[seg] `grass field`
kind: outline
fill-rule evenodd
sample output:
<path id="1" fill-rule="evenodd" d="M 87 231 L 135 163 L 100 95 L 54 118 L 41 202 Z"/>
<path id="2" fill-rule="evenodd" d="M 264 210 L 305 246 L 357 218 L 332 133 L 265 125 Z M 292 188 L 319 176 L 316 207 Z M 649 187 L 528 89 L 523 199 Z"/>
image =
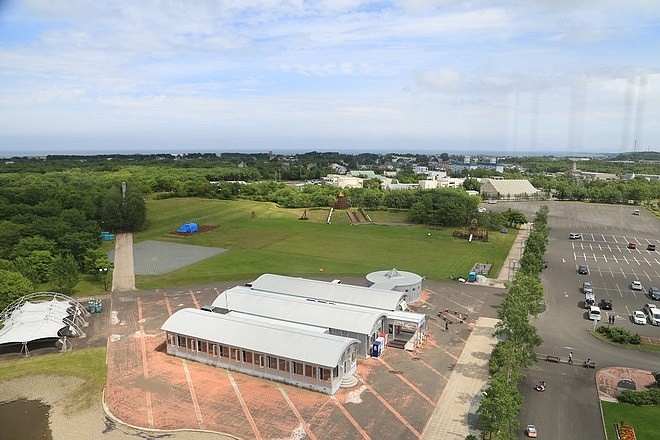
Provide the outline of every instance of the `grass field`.
<path id="1" fill-rule="evenodd" d="M 74 399 L 69 402 L 71 409 L 86 406 L 98 398 L 102 391 L 106 377 L 106 348 L 101 348 L 74 350 L 69 352 L 52 354 L 45 356 L 23 357 L 15 359 L 0 361 L 0 381 L 31 375 L 46 375 L 69 376 L 74 375 L 82 379 L 86 382 Z"/>
<path id="2" fill-rule="evenodd" d="M 624 422 L 634 427 L 637 440 L 654 440 L 660 438 L 660 426 L 658 422 L 660 419 L 660 407 L 656 406 L 646 407 L 639 407 L 611 402 L 602 402 L 603 414 L 608 439 L 617 439 L 614 423 Z"/>
<path id="3" fill-rule="evenodd" d="M 203 199 L 168 199 L 148 201 L 148 222 L 146 230 L 134 235 L 134 241 L 155 240 L 225 248 L 229 251 L 188 267 L 158 277 L 140 276 L 135 280 L 139 288 L 144 289 L 232 280 L 252 279 L 263 273 L 272 273 L 295 276 L 318 277 L 321 272 L 326 276 L 341 277 L 364 276 L 371 271 L 396 269 L 414 272 L 429 279 L 442 280 L 451 275 L 465 276 L 475 263 L 493 263 L 492 274 L 496 274 L 506 257 L 515 238 L 515 234 L 492 233 L 488 242 L 462 240 L 451 237 L 454 227 L 441 230 L 428 230 L 425 226 L 405 224 L 405 212 L 368 212 L 375 224 L 369 224 L 363 219 L 361 226 L 351 226 L 345 212 L 336 210 L 330 225 L 326 223 L 328 210 L 307 210 L 308 220 L 298 220 L 304 209 L 282 209 L 273 204 L 247 201 L 226 201 Z M 187 238 L 169 237 L 168 233 L 174 231 L 182 224 L 188 222 L 217 226 L 215 230 Z"/>

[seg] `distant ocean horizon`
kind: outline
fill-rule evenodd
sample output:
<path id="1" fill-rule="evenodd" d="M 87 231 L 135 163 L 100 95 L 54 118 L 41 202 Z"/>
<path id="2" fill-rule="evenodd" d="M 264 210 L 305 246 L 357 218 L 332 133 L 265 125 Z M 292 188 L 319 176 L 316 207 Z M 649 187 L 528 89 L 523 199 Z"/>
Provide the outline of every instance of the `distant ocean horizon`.
<path id="1" fill-rule="evenodd" d="M 612 156 L 625 152 L 582 152 L 559 150 L 554 151 L 496 150 L 448 150 L 411 149 L 398 151 L 392 150 L 327 149 L 311 149 L 267 150 L 203 150 L 188 149 L 174 150 L 170 149 L 133 151 L 123 150 L 100 150 L 94 151 L 73 149 L 69 150 L 25 150 L 0 152 L 0 158 L 5 159 L 31 157 L 60 156 L 84 156 L 131 155 L 135 154 L 146 155 L 202 154 L 259 154 L 271 152 L 278 155 L 296 155 L 316 151 L 321 153 L 326 152 L 335 152 L 352 155 L 363 154 L 411 154 L 438 155 L 444 153 L 452 155 L 499 157 L 526 156 L 552 156 L 557 157 L 578 156 L 585 157 Z"/>

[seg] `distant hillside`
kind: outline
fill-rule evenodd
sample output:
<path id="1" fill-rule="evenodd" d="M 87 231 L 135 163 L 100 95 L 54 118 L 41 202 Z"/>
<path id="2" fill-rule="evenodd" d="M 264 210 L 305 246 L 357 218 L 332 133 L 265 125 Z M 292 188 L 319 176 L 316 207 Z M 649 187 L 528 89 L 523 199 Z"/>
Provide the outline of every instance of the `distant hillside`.
<path id="1" fill-rule="evenodd" d="M 650 151 L 644 152 L 631 152 L 621 153 L 613 157 L 611 160 L 622 161 L 660 161 L 660 152 Z"/>

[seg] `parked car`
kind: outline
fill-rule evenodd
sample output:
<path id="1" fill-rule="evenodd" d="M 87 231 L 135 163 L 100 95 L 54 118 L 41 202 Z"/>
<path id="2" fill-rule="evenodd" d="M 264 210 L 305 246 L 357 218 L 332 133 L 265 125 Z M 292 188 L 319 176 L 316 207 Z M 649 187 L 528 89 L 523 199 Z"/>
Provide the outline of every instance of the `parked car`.
<path id="1" fill-rule="evenodd" d="M 636 209 L 633 211 L 633 215 L 640 215 L 640 210 L 638 209 Z"/>
<path id="2" fill-rule="evenodd" d="M 648 292 L 649 296 L 652 300 L 660 300 L 660 288 L 656 287 L 650 287 Z"/>
<path id="3" fill-rule="evenodd" d="M 637 280 L 636 280 L 631 283 L 631 289 L 640 291 L 644 290 L 643 286 L 641 282 Z"/>
<path id="4" fill-rule="evenodd" d="M 569 239 L 582 239 L 582 234 L 580 233 L 569 233 Z"/>
<path id="5" fill-rule="evenodd" d="M 646 323 L 646 315 L 640 310 L 636 311 L 632 311 L 632 317 L 634 324 L 643 325 L 647 324 Z"/>
<path id="6" fill-rule="evenodd" d="M 589 269 L 587 265 L 579 265 L 578 268 L 578 273 L 584 275 L 589 274 Z"/>
<path id="7" fill-rule="evenodd" d="M 479 207 L 478 210 L 479 213 L 484 213 L 488 210 L 484 207 Z"/>
<path id="8" fill-rule="evenodd" d="M 537 428 L 534 426 L 536 425 L 528 424 L 526 428 L 526 433 L 528 437 L 533 438 L 537 438 L 537 433 L 538 435 Z"/>
<path id="9" fill-rule="evenodd" d="M 647 309 L 647 316 L 650 324 L 654 325 L 655 326 L 659 326 L 660 324 L 660 311 L 659 309 L 655 307 L 650 307 L 652 308 Z"/>
<path id="10" fill-rule="evenodd" d="M 585 294 L 589 293 L 593 293 L 593 287 L 591 282 L 589 281 L 584 281 L 582 287 L 582 292 Z"/>
<path id="11" fill-rule="evenodd" d="M 632 242 L 630 242 L 629 244 L 628 242 L 627 248 L 630 249 L 636 249 L 636 244 Z"/>
<path id="12" fill-rule="evenodd" d="M 589 308 L 595 305 L 596 301 L 596 300 L 595 296 L 593 292 L 588 292 L 586 293 L 585 294 L 585 298 L 584 307 L 588 309 Z"/>
<path id="13" fill-rule="evenodd" d="M 648 244 L 646 249 L 649 251 L 656 251 L 656 245 L 654 244 Z"/>
<path id="14" fill-rule="evenodd" d="M 647 312 L 651 310 L 651 309 L 655 309 L 657 308 L 655 304 L 651 303 L 647 303 L 642 307 L 642 311 L 645 313 L 649 313 Z"/>
<path id="15" fill-rule="evenodd" d="M 604 310 L 612 310 L 613 306 L 613 304 L 612 300 L 608 299 L 601 299 L 600 304 L 600 308 Z"/>

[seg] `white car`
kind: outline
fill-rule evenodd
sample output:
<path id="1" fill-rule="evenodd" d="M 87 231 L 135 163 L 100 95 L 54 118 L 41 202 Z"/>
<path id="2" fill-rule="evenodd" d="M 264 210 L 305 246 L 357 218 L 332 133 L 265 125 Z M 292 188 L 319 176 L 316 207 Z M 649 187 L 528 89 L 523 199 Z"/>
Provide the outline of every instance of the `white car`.
<path id="1" fill-rule="evenodd" d="M 644 290 L 643 286 L 641 282 L 637 280 L 636 280 L 631 283 L 631 289 L 634 290 L 642 291 Z"/>
<path id="2" fill-rule="evenodd" d="M 528 437 L 533 438 L 537 438 L 538 432 L 536 427 L 534 426 L 536 425 L 528 424 L 526 428 L 526 433 Z"/>
<path id="3" fill-rule="evenodd" d="M 632 316 L 634 324 L 645 325 L 646 323 L 646 317 L 642 311 L 639 310 L 637 311 L 632 312 Z"/>
<path id="4" fill-rule="evenodd" d="M 656 304 L 646 304 L 645 307 L 649 323 L 656 326 L 660 325 L 660 310 L 654 305 Z"/>
<path id="5" fill-rule="evenodd" d="M 479 207 L 478 210 L 479 213 L 484 213 L 488 210 L 484 207 Z"/>
<path id="6" fill-rule="evenodd" d="M 568 238 L 573 240 L 576 239 L 582 239 L 582 234 L 580 233 L 570 233 Z"/>

